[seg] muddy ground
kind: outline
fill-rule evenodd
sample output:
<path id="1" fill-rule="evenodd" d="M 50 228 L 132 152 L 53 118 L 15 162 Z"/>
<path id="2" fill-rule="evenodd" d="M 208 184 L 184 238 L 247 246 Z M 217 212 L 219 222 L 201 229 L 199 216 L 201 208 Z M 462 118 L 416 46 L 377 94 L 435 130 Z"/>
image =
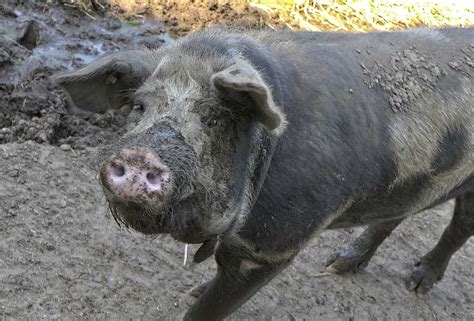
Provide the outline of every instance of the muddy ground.
<path id="1" fill-rule="evenodd" d="M 108 13 L 91 18 L 81 12 L 43 1 L 3 1 L 0 5 L 0 317 L 7 319 L 107 319 L 175 320 L 194 300 L 187 294 L 191 288 L 211 278 L 216 269 L 212 259 L 196 266 L 189 263 L 183 267 L 184 246 L 168 237 L 150 238 L 118 228 L 108 214 L 96 179 L 95 160 L 98 145 L 119 134 L 126 115 L 125 110 L 99 116 L 79 117 L 68 114 L 62 95 L 48 80 L 50 75 L 60 70 L 75 68 L 89 62 L 101 53 L 132 47 L 156 47 L 173 40 L 164 33 L 164 26 L 149 20 L 122 21 Z M 405 289 L 404 282 L 416 259 L 428 251 L 435 243 L 450 219 L 453 204 L 445 204 L 405 221 L 382 246 L 366 270 L 357 275 L 337 276 L 319 276 L 324 260 L 343 243 L 355 237 L 362 229 L 350 229 L 325 232 L 309 244 L 289 267 L 229 319 L 234 320 L 474 320 L 474 243 L 472 238 L 453 258 L 444 279 L 427 296 L 419 298 Z M 183 22 L 183 30 L 195 28 Z"/>

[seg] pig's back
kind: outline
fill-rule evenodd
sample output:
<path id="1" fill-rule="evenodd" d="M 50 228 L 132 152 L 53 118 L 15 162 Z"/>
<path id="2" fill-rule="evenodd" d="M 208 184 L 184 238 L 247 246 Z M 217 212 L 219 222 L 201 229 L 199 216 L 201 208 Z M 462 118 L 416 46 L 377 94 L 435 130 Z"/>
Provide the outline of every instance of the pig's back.
<path id="1" fill-rule="evenodd" d="M 258 242 L 259 238 L 271 238 L 271 234 L 288 234 L 287 240 L 279 244 L 269 245 L 271 249 L 281 251 L 323 227 L 329 216 L 343 215 L 337 220 L 347 225 L 363 224 L 376 220 L 384 220 L 417 212 L 445 195 L 472 174 L 474 165 L 473 121 L 474 117 L 472 103 L 474 99 L 472 76 L 473 30 L 450 29 L 438 31 L 420 30 L 391 33 L 351 34 L 325 33 L 266 33 L 256 37 L 272 50 L 286 73 L 279 81 L 286 83 L 288 100 L 283 96 L 284 108 L 290 125 L 279 141 L 265 182 L 253 212 L 248 219 L 246 226 L 257 230 L 242 233 Z M 257 228 L 264 223 L 269 227 L 263 232 Z"/>

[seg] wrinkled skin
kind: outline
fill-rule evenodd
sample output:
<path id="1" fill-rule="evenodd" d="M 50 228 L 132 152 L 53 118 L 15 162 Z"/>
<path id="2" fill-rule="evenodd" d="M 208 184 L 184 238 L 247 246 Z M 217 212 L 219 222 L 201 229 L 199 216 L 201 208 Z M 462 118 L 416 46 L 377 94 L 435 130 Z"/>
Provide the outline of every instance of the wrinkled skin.
<path id="1" fill-rule="evenodd" d="M 169 233 L 178 240 L 189 243 L 204 243 L 194 258 L 197 263 L 214 254 L 219 269 L 216 277 L 195 291 L 198 300 L 185 315 L 184 320 L 221 320 L 245 303 L 250 297 L 289 264 L 310 239 L 325 229 L 369 225 L 361 236 L 330 259 L 327 264 L 328 272 L 339 273 L 358 270 L 367 265 L 378 247 L 406 217 L 451 199 L 457 199 L 453 220 L 434 249 L 421 259 L 410 279 L 408 288 L 422 294 L 440 280 L 452 255 L 474 232 L 474 137 L 473 84 L 474 64 L 473 29 L 422 30 L 400 32 L 362 34 L 322 33 L 202 31 L 156 51 L 134 50 L 104 56 L 83 69 L 57 76 L 56 80 L 65 89 L 71 110 L 101 112 L 127 104 L 132 106 L 126 135 L 104 147 L 101 158 L 101 179 L 112 214 L 118 222 L 147 234 Z M 117 189 L 110 177 L 116 162 L 124 162 L 144 180 L 153 166 L 169 171 L 158 192 L 151 193 L 133 180 Z"/>

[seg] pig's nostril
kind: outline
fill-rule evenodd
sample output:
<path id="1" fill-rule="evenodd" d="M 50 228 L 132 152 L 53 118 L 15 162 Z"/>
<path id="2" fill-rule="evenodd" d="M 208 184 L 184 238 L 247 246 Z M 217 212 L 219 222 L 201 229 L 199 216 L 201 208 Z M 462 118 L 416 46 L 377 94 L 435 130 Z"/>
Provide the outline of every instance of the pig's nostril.
<path id="1" fill-rule="evenodd" d="M 148 173 L 147 173 L 146 177 L 149 183 L 153 185 L 155 185 L 159 183 L 160 181 L 158 175 L 157 176 L 154 172 L 150 172 Z"/>
<path id="2" fill-rule="evenodd" d="M 124 168 L 123 164 L 113 164 L 112 167 L 114 176 L 121 177 L 125 175 L 125 166 Z"/>

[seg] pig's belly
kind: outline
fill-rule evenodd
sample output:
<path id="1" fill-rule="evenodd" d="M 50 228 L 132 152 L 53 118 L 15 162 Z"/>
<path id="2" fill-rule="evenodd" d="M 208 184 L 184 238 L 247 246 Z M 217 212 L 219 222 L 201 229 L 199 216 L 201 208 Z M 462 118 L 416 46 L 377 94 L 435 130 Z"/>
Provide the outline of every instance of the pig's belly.
<path id="1" fill-rule="evenodd" d="M 461 183 L 455 185 L 449 189 L 443 188 L 443 184 L 420 184 L 425 187 L 417 186 L 421 182 L 417 182 L 396 188 L 390 193 L 383 195 L 375 195 L 369 198 L 356 202 L 330 224 L 328 228 L 332 229 L 357 226 L 383 222 L 405 217 L 419 212 L 459 196 L 469 191 L 474 191 L 474 173 L 472 173 L 465 179 L 460 178 Z"/>

